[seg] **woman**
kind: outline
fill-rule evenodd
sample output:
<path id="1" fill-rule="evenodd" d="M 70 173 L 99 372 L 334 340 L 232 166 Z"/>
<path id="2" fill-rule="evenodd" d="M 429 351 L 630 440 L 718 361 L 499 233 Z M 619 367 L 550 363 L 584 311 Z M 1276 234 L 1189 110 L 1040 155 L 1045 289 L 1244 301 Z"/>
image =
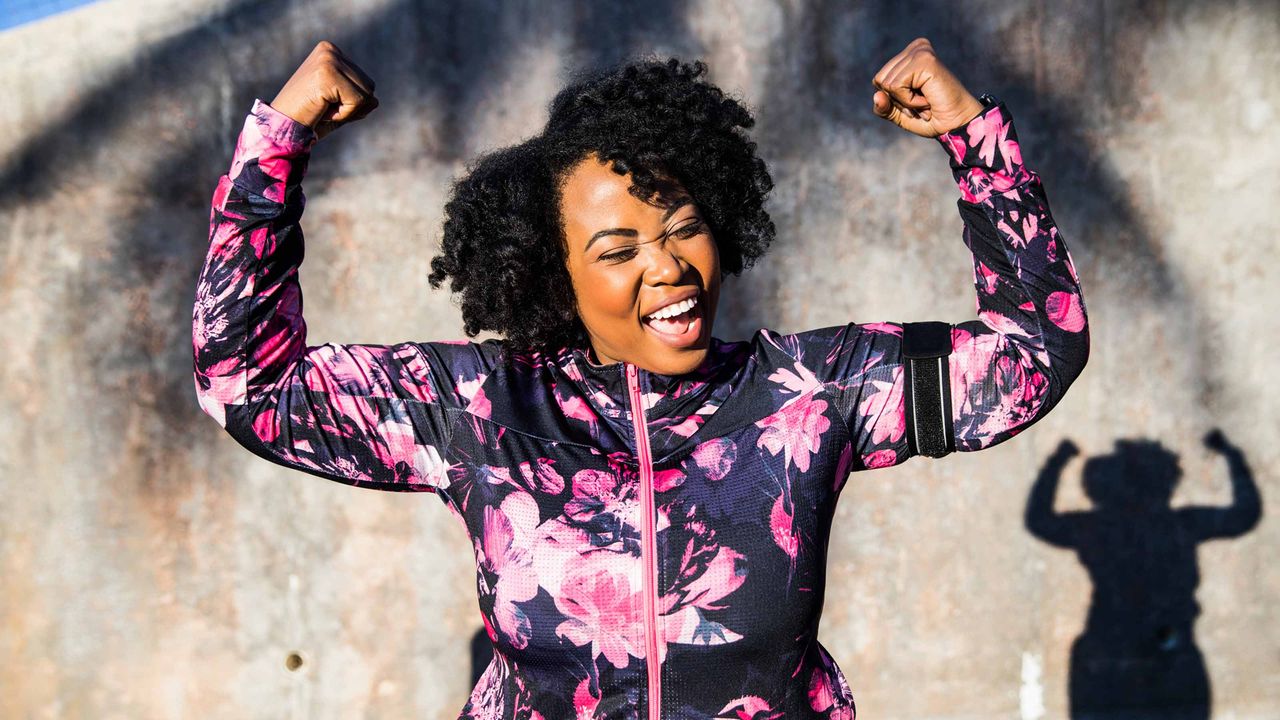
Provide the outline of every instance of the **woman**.
<path id="1" fill-rule="evenodd" d="M 354 486 L 436 493 L 473 538 L 481 615 L 495 652 L 460 718 L 853 718 L 855 701 L 841 672 L 818 639 L 828 534 L 838 493 L 850 472 L 899 464 L 914 455 L 981 450 L 1010 438 L 1049 412 L 1083 368 L 1088 352 L 1086 315 L 1073 263 L 1053 222 L 1039 178 L 1023 165 L 1008 109 L 993 97 L 973 98 L 919 38 L 874 76 L 873 112 L 912 133 L 936 138 L 949 156 L 974 265 L 979 319 L 953 324 L 856 323 L 789 334 L 761 329 L 748 341 L 724 342 L 712 336 L 721 277 L 747 268 L 767 250 L 775 232 L 762 203 L 773 182 L 743 130 L 754 124 L 748 111 L 701 78 L 703 64 L 641 60 L 581 79 L 557 94 L 542 134 L 482 158 L 455 184 L 430 282 L 460 293 L 466 333 L 494 330 L 505 340 L 307 346 L 297 271 L 303 255 L 301 182 L 314 141 L 376 108 L 373 81 L 331 44 L 321 42 L 269 106 L 257 99 L 213 199 L 210 251 L 199 279 L 194 316 L 195 376 L 200 405 L 246 448 L 273 462 Z"/>

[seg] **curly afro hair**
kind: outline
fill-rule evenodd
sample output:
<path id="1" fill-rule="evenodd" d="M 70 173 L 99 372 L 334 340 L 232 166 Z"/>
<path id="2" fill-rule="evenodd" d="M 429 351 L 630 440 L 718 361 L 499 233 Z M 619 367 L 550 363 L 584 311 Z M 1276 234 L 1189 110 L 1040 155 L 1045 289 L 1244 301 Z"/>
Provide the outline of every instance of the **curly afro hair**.
<path id="1" fill-rule="evenodd" d="M 717 243 L 722 274 L 739 275 L 767 251 L 775 236 L 775 227 L 763 204 L 774 182 L 746 132 L 756 122 L 749 110 L 704 79 L 706 64 L 645 56 L 607 69 L 578 75 L 551 100 L 549 118 L 541 133 L 519 144 L 483 153 L 453 185 L 446 207 L 441 255 L 432 259 L 429 283 L 437 288 L 448 278 L 451 292 L 460 294 L 465 333 L 473 337 L 485 329 L 502 335 L 505 350 L 554 352 L 565 347 L 588 347 L 589 337 L 578 315 L 566 260 L 567 245 L 560 214 L 560 191 L 573 166 L 594 152 L 620 175 L 632 174 L 629 192 L 641 199 L 651 198 L 678 183 L 696 202 Z"/>

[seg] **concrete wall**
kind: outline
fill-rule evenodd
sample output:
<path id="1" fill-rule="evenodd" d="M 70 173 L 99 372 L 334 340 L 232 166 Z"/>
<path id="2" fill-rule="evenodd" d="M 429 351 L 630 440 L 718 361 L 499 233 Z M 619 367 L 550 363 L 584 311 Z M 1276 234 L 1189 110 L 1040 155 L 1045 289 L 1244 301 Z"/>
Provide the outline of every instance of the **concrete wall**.
<path id="1" fill-rule="evenodd" d="M 1176 681 L 1166 703 L 1209 704 L 1221 719 L 1280 716 L 1280 569 L 1274 563 L 1280 528 L 1265 508 L 1280 492 L 1276 368 L 1280 163 L 1280 13 L 1271 2 L 832 2 L 655 0 L 633 8 L 594 2 L 299 2 L 109 0 L 0 34 L 0 327 L 0 716 L 7 718 L 454 718 L 470 687 L 478 616 L 469 543 L 436 498 L 354 489 L 274 466 L 244 451 L 197 408 L 190 372 L 190 301 L 205 248 L 210 197 L 254 96 L 269 100 L 318 39 L 333 40 L 378 80 L 380 110 L 318 144 L 310 169 L 303 283 L 312 343 L 462 338 L 457 308 L 425 284 L 449 181 L 475 153 L 535 133 L 565 69 L 650 49 L 708 60 L 714 80 L 758 109 L 757 138 L 775 176 L 776 251 L 746 277 L 728 282 L 715 334 L 731 340 L 762 326 L 788 331 L 858 320 L 967 320 L 974 310 L 972 271 L 943 150 L 870 114 L 870 76 L 915 35 L 928 36 L 968 88 L 1002 96 L 1015 114 L 1027 163 L 1041 174 L 1086 289 L 1094 346 L 1089 366 L 1057 410 L 1011 443 L 853 476 L 839 506 L 822 639 L 845 669 L 864 718 L 1061 718 L 1116 695 L 1083 671 L 1162 674 Z M 1061 548 L 1040 539 L 1051 508 L 1085 513 L 1100 528 Z M 1159 625 L 1136 650 L 1121 645 L 1125 629 L 1198 601 L 1195 630 Z M 1056 489 L 1044 464 L 1065 438 L 1079 446 Z M 1240 450 L 1231 463 L 1203 440 L 1216 427 Z"/>

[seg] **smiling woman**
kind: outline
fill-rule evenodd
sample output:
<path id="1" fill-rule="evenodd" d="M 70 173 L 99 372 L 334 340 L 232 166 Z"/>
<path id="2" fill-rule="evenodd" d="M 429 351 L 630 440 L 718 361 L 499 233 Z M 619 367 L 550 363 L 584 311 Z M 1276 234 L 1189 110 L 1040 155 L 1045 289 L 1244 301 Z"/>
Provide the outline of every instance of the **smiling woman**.
<path id="1" fill-rule="evenodd" d="M 495 654 L 458 717 L 548 720 L 555 718 L 854 718 L 853 690 L 817 636 L 824 598 L 826 554 L 837 499 L 849 473 L 896 465 L 932 449 L 977 451 L 1008 440 L 1050 412 L 1082 370 L 1089 352 L 1088 324 L 1078 277 L 1037 175 L 1024 164 L 1008 107 L 991 96 L 970 96 L 921 38 L 889 61 L 873 79 L 872 112 L 912 133 L 936 139 L 950 164 L 977 290 L 977 318 L 916 334 L 901 322 L 856 322 L 787 334 L 761 327 L 750 339 L 727 342 L 712 336 L 722 276 L 745 270 L 768 249 L 775 232 L 762 204 L 773 183 L 743 130 L 754 122 L 746 109 L 703 80 L 703 64 L 644 59 L 584 78 L 557 94 L 542 134 L 479 159 L 455 184 L 430 282 L 461 293 L 465 332 L 498 331 L 503 339 L 307 345 L 298 270 L 303 255 L 301 182 L 316 139 L 376 108 L 372 80 L 330 44 L 321 44 L 271 105 L 256 100 L 213 199 L 208 257 L 198 279 L 193 324 L 196 390 L 200 405 L 245 447 L 272 462 L 339 482 L 382 490 L 434 492 L 465 525 L 475 553 L 480 615 Z"/>
<path id="2" fill-rule="evenodd" d="M 640 201 L 628 191 L 629 181 L 593 155 L 572 168 L 562 190 L 562 216 L 567 248 L 567 265 L 577 300 L 577 312 L 588 332 L 594 356 L 603 365 L 628 359 L 656 372 L 673 375 L 691 372 L 705 359 L 720 286 L 720 265 L 716 242 L 691 198 L 680 194 L 662 203 Z"/>
<path id="3" fill-rule="evenodd" d="M 432 286 L 451 278 L 450 289 L 461 294 L 466 333 L 489 330 L 504 336 L 506 350 L 584 348 L 594 362 L 609 364 L 628 359 L 662 374 L 686 374 L 706 359 L 722 273 L 739 274 L 766 252 L 776 229 L 762 205 L 773 183 L 745 130 L 755 125 L 749 110 L 704 79 L 705 64 L 646 59 L 579 76 L 555 96 L 544 131 L 527 142 L 482 156 L 456 184 L 446 210 L 442 256 L 432 259 Z M 645 320 L 667 304 L 696 296 L 699 302 L 687 323 Z"/>

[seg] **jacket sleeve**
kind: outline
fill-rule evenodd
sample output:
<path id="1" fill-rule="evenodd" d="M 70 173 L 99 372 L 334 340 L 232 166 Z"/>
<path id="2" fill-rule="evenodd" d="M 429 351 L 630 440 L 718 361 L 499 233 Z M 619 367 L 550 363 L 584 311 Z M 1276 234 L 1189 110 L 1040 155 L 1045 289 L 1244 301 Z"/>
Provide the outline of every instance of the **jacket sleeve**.
<path id="1" fill-rule="evenodd" d="M 949 156 L 952 173 L 962 196 L 957 202 L 964 227 L 963 239 L 973 256 L 977 319 L 951 324 L 949 366 L 951 410 L 957 451 L 976 451 L 1001 443 L 1024 430 L 1053 409 L 1086 364 L 1089 348 L 1087 315 L 1077 274 L 1065 241 L 1051 217 L 1047 196 L 1038 175 L 1024 165 L 1010 113 L 1003 102 L 995 101 L 970 122 L 937 138 Z M 893 466 L 912 456 L 905 433 L 902 323 L 876 322 L 841 325 L 777 337 L 777 343 L 822 383 L 848 426 L 853 444 L 853 470 Z"/>
<path id="2" fill-rule="evenodd" d="M 453 419 L 473 401 L 484 402 L 480 389 L 496 350 L 496 341 L 332 345 L 307 346 L 298 272 L 304 253 L 300 219 L 306 202 L 300 185 L 316 138 L 312 130 L 256 98 L 236 145 L 229 172 L 218 180 L 210 215 L 210 245 L 197 281 L 193 317 L 194 379 L 199 406 L 245 448 L 274 463 L 347 484 L 396 491 L 434 491 L 448 485 L 448 471 L 441 459 Z"/>

